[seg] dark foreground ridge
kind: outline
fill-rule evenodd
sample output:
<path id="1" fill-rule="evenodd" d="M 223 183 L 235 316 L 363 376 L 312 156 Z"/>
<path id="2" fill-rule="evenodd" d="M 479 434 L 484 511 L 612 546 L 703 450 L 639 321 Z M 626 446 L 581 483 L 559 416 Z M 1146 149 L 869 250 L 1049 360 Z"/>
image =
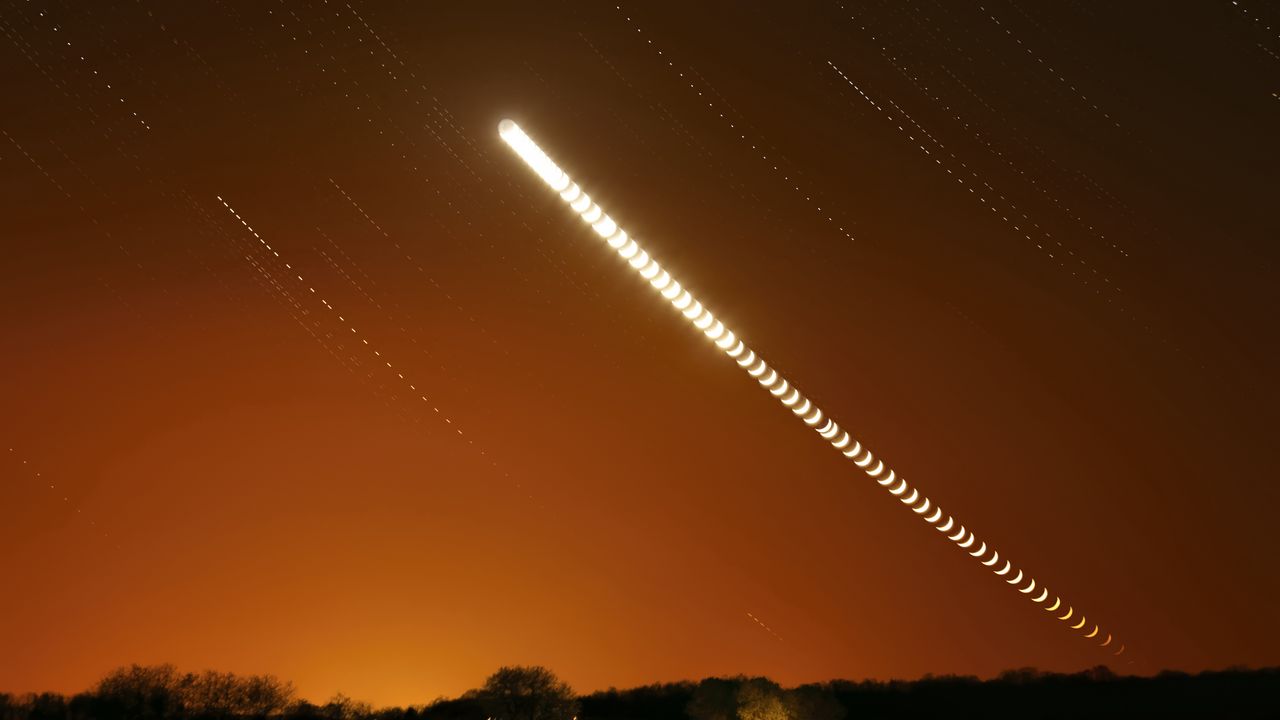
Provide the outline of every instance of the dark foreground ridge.
<path id="1" fill-rule="evenodd" d="M 1118 676 L 1102 666 L 1076 674 L 1043 673 L 1029 668 L 1005 672 L 990 681 L 964 676 L 930 676 L 914 681 L 835 681 L 784 688 L 766 678 L 718 678 L 604 691 L 578 696 L 549 670 L 539 667 L 503 667 L 488 678 L 483 687 L 453 699 L 438 699 L 425 705 L 377 709 L 340 694 L 321 706 L 295 697 L 293 686 L 272 676 L 240 676 L 219 672 L 181 673 L 171 665 L 133 666 L 112 672 L 89 691 L 69 697 L 53 693 L 16 695 L 0 693 L 0 720 L 210 720 L 260 718 L 295 720 L 854 720 L 877 718 L 1092 718 L 1127 717 L 1280 718 L 1280 668 L 1209 671 L 1194 675 L 1169 671 L 1152 677 Z"/>

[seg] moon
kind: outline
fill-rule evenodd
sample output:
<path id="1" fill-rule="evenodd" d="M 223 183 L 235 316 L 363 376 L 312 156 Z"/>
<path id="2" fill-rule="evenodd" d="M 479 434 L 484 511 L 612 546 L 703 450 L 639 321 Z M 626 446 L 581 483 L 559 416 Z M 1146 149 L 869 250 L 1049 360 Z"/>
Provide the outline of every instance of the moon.
<path id="1" fill-rule="evenodd" d="M 512 121 L 504 119 L 499 125 L 500 136 L 542 180 L 645 280 L 712 341 L 795 414 L 892 494 L 941 533 L 952 533 L 946 536 L 1039 605 L 1049 597 L 1048 589 L 1041 587 L 1038 597 L 1030 598 L 1038 584 L 1021 569 L 1015 569 L 1007 558 L 1001 568 L 999 554 L 983 541 L 976 551 L 969 551 L 977 542 L 976 535 L 943 511 L 917 488 L 911 486 L 838 426 L 775 369 L 771 368 L 751 350 L 650 255 L 608 214 Z M 1065 623 L 1077 618 L 1071 606 L 1063 616 L 1056 616 L 1062 600 L 1056 595 L 1052 606 L 1045 608 Z M 1082 614 L 1070 629 L 1085 630 L 1087 618 Z M 1096 638 L 1100 632 L 1100 626 L 1096 624 L 1085 637 Z M 1113 637 L 1108 633 L 1101 646 L 1110 646 Z M 1123 654 L 1125 647 L 1121 644 L 1115 655 Z M 991 559 L 982 560 L 990 552 Z"/>

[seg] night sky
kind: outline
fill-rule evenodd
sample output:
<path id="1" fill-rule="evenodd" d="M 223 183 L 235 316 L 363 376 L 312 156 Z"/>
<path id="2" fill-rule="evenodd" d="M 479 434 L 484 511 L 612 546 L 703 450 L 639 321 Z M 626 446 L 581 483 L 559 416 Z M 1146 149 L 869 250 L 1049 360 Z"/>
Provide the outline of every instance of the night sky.
<path id="1" fill-rule="evenodd" d="M 0 691 L 83 690 L 116 665 L 137 662 L 280 675 L 314 701 L 339 691 L 379 704 L 420 702 L 474 688 L 499 664 L 547 664 L 580 691 L 723 674 L 766 674 L 782 682 L 1109 666 L 1130 673 L 1280 664 L 1277 480 L 1280 10 L 1259 0 L 1122 3 L 928 0 L 779 4 L 308 2 L 93 3 L 4 0 L 0 4 L 0 321 Z M 642 284 L 498 139 L 497 123 L 514 118 L 704 303 L 886 462 L 1128 644 L 1119 658 L 1072 633 L 925 527 L 758 388 Z"/>

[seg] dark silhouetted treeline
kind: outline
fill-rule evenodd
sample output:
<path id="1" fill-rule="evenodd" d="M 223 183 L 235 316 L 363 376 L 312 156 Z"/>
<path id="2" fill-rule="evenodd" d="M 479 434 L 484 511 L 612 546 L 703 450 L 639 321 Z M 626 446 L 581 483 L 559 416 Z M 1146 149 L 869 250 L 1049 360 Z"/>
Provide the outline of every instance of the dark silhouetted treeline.
<path id="1" fill-rule="evenodd" d="M 440 699 L 418 707 L 377 709 L 340 695 L 321 705 L 298 699 L 291 684 L 269 676 L 237 676 L 226 672 L 181 673 L 172 666 L 134 666 L 110 673 L 94 689 L 68 697 L 51 693 L 17 696 L 0 693 L 0 720 L 245 720 L 253 718 L 288 720 L 735 720 L 865 720 L 887 718 L 1280 718 L 1280 668 L 1254 670 L 1236 669 L 1195 674 L 1165 672 L 1153 677 L 1115 676 L 1105 666 L 1074 674 L 1043 673 L 1030 668 L 1006 672 L 991 681 L 961 676 L 927 677 L 913 681 L 836 681 L 785 688 L 765 678 L 710 678 L 702 681 L 661 684 L 578 696 L 550 671 L 539 667 L 501 667 L 482 686 L 455 699 Z"/>

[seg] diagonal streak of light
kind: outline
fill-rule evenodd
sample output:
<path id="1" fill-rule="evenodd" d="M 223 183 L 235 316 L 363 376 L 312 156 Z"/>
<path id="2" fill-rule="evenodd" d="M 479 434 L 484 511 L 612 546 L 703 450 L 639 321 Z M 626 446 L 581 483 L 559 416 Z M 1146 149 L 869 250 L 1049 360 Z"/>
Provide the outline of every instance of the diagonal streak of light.
<path id="1" fill-rule="evenodd" d="M 1085 615 L 1063 601 L 993 548 L 883 463 L 748 346 L 638 244 L 514 122 L 506 118 L 499 123 L 499 137 L 638 274 L 700 332 L 784 406 L 881 487 L 945 537 L 1076 634 L 1108 649 L 1118 644 L 1112 655 L 1121 655 L 1126 648 L 1096 623 L 1089 623 Z"/>

